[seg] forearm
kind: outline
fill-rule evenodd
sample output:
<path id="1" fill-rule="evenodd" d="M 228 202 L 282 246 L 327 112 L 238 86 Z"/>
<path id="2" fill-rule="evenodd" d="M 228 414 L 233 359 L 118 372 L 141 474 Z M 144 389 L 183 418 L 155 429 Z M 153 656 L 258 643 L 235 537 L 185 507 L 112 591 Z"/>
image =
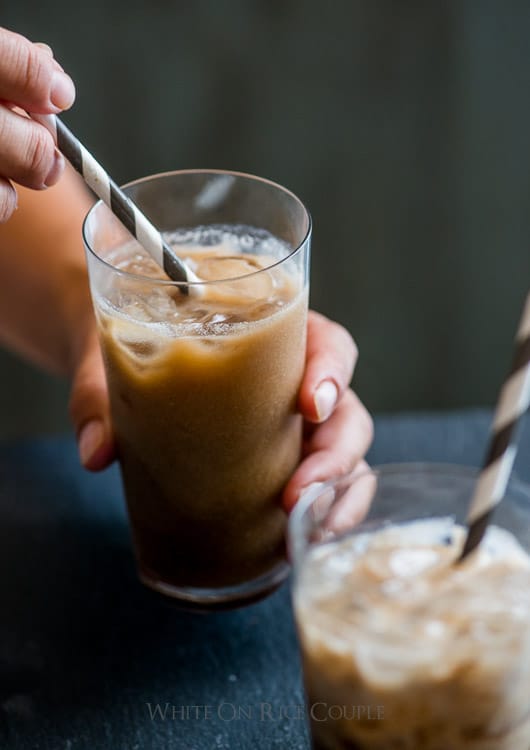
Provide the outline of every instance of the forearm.
<path id="1" fill-rule="evenodd" d="M 16 351 L 36 364 L 54 373 L 68 375 L 72 372 L 82 340 L 93 323 L 81 231 L 82 221 L 93 201 L 74 171 L 68 168 L 57 185 L 45 191 L 37 192 L 19 188 L 18 209 L 7 223 L 0 225 L 0 343 Z"/>

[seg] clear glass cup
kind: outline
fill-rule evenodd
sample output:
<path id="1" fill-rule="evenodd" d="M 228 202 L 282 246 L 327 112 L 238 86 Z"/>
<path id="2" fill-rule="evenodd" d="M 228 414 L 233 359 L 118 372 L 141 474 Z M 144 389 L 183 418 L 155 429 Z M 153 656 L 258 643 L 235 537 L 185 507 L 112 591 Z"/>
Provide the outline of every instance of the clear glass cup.
<path id="1" fill-rule="evenodd" d="M 477 474 L 476 470 L 451 465 L 407 464 L 383 466 L 356 476 L 350 475 L 309 490 L 294 509 L 289 522 L 289 548 L 294 567 L 293 600 L 303 663 L 308 715 L 314 750 L 391 750 L 527 750 L 530 746 L 530 488 L 513 480 L 500 506 L 480 547 L 459 564 L 455 563 L 464 533 L 462 526 Z"/>
<path id="2" fill-rule="evenodd" d="M 124 190 L 176 248 L 203 281 L 188 285 L 167 280 L 141 256 L 141 249 L 101 201 L 90 210 L 83 228 L 90 282 L 108 381 L 113 422 L 140 579 L 144 584 L 190 607 L 209 608 L 241 605 L 267 594 L 285 579 L 288 569 L 285 557 L 285 516 L 280 504 L 281 490 L 300 459 L 302 420 L 295 407 L 304 366 L 311 225 L 309 214 L 299 199 L 285 188 L 258 177 L 230 172 L 194 170 L 161 174 L 130 183 Z"/>

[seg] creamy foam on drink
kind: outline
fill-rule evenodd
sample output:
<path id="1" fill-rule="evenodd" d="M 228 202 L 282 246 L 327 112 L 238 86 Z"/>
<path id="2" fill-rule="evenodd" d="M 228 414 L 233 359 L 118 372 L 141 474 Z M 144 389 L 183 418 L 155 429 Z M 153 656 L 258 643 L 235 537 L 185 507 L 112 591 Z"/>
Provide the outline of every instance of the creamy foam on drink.
<path id="1" fill-rule="evenodd" d="M 523 750 L 530 748 L 530 558 L 509 532 L 491 526 L 477 552 L 460 564 L 454 564 L 463 541 L 463 529 L 454 526 L 450 517 L 390 526 L 373 533 L 363 533 L 311 548 L 295 590 L 295 606 L 303 656 L 309 706 L 319 706 L 312 713 L 312 730 L 316 748 L 374 750 L 405 748 L 413 750 Z M 352 720 L 351 706 L 371 707 L 371 716 L 358 712 Z M 342 714 L 336 710 L 329 719 L 324 706 L 346 706 Z"/>
<path id="2" fill-rule="evenodd" d="M 164 279 L 163 271 L 134 242 L 116 249 L 106 261 L 128 273 L 113 279 L 113 289 L 105 289 L 105 299 L 95 299 L 110 391 L 113 420 L 138 560 L 144 579 L 178 587 L 224 587 L 256 578 L 284 561 L 284 514 L 280 506 L 281 489 L 299 461 L 301 445 L 301 417 L 296 414 L 296 399 L 304 365 L 307 297 L 302 274 L 273 264 L 289 252 L 281 242 L 267 233 L 246 227 L 204 227 L 165 236 L 205 283 L 201 295 L 183 295 L 170 284 L 153 284 L 141 277 Z M 212 281 L 225 278 L 223 285 Z"/>

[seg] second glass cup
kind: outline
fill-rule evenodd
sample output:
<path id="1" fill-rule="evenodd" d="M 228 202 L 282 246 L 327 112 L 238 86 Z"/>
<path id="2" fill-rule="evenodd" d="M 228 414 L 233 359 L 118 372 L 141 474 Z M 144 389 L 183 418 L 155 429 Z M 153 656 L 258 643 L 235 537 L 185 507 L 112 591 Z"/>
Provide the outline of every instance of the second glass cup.
<path id="1" fill-rule="evenodd" d="M 285 517 L 280 504 L 281 490 L 300 459 L 302 417 L 296 413 L 296 401 L 304 366 L 311 225 L 309 214 L 298 198 L 281 186 L 253 176 L 228 172 L 196 170 L 161 174 L 131 183 L 125 190 L 202 281 L 190 285 L 169 281 L 101 201 L 89 212 L 84 227 L 90 281 L 109 387 L 113 422 L 140 577 L 145 584 L 188 605 L 206 608 L 243 604 L 271 592 L 288 573 L 284 550 Z"/>
<path id="2" fill-rule="evenodd" d="M 350 475 L 308 490 L 290 515 L 290 547 L 294 565 L 294 606 L 303 660 L 308 712 L 314 750 L 378 750 L 394 748 L 418 750 L 527 750 L 530 746 L 530 488 L 513 480 L 481 545 L 463 561 L 457 562 L 463 544 L 465 513 L 476 482 L 476 471 L 457 466 L 428 464 L 382 466 L 363 473 Z"/>

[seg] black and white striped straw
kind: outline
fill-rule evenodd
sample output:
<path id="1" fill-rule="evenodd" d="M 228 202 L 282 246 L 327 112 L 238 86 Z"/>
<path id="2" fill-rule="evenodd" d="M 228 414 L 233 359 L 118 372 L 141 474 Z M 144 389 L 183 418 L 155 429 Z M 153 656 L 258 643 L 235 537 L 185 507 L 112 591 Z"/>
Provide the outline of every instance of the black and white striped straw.
<path id="1" fill-rule="evenodd" d="M 138 241 L 172 280 L 179 282 L 198 282 L 198 277 L 178 257 L 164 240 L 161 234 L 126 194 L 117 185 L 98 162 L 78 140 L 59 118 L 54 117 L 58 148 L 81 176 L 94 193 L 110 208 L 112 212 Z M 187 294 L 189 288 L 184 284 L 180 290 Z"/>
<path id="2" fill-rule="evenodd" d="M 467 535 L 460 559 L 464 558 L 475 549 L 482 539 L 495 509 L 504 496 L 517 452 L 516 433 L 521 419 L 530 405 L 530 291 L 527 298 L 516 338 L 513 362 L 508 376 L 501 389 L 494 417 L 490 442 L 485 461 L 474 490 L 467 516 Z"/>

